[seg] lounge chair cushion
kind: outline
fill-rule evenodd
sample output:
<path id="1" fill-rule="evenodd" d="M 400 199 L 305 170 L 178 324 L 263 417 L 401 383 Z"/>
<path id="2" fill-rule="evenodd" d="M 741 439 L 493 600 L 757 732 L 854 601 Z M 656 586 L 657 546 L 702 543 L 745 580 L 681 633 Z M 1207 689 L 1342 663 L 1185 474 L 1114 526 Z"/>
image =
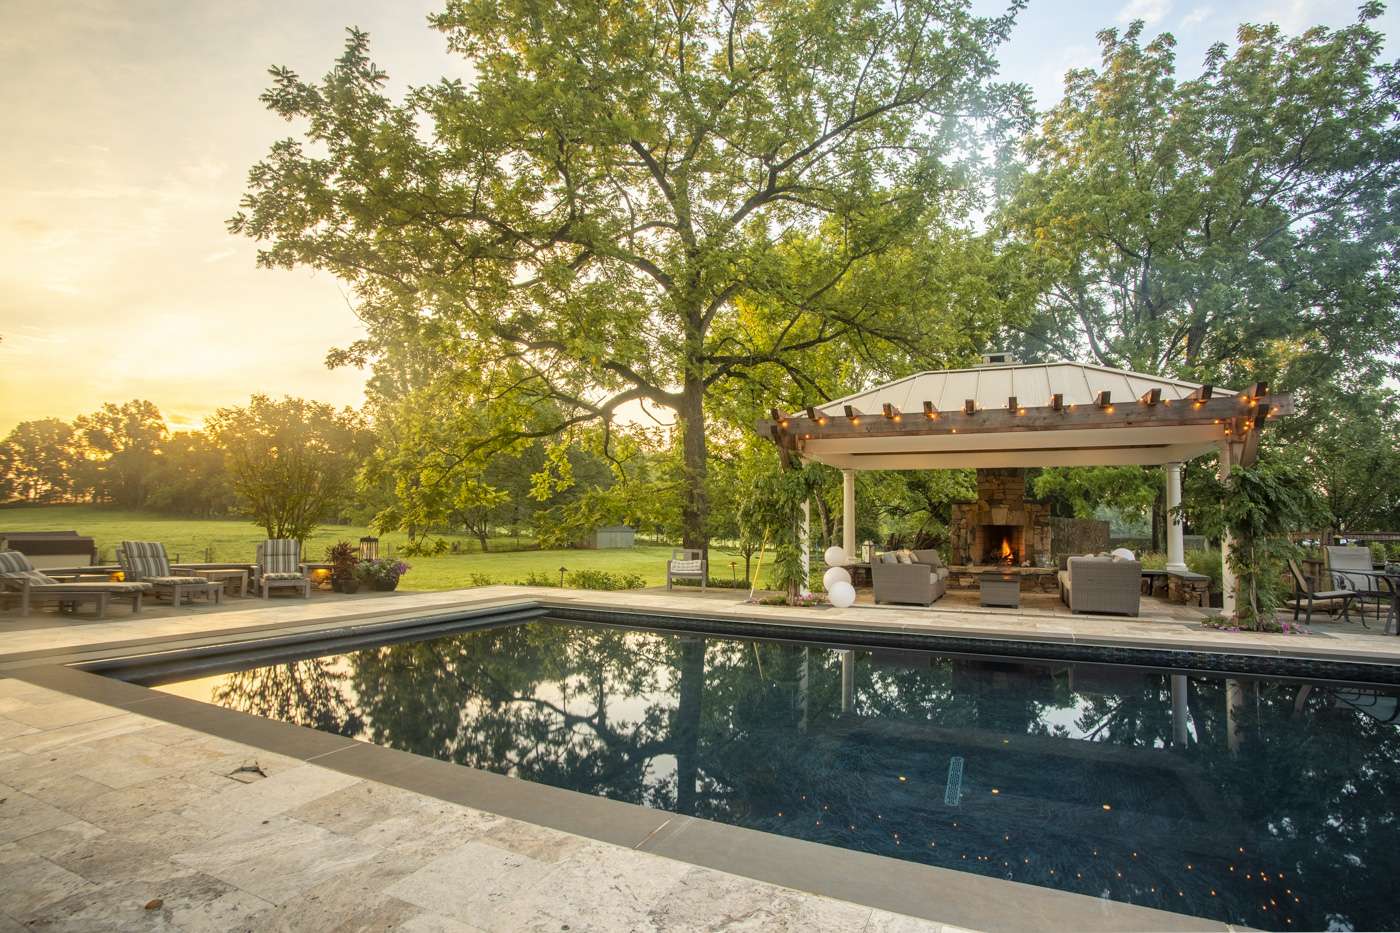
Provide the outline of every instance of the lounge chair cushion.
<path id="1" fill-rule="evenodd" d="M 168 578 L 172 576 L 169 561 L 164 546 L 158 542 L 123 541 L 122 546 L 123 568 L 129 577 L 156 582 L 158 578 Z"/>
<path id="2" fill-rule="evenodd" d="M 33 572 L 37 572 L 25 554 L 18 551 L 12 550 L 0 550 L 0 575 L 7 575 Z"/>
<path id="3" fill-rule="evenodd" d="M 265 581 L 277 581 L 300 580 L 305 579 L 305 575 L 299 572 L 271 572 L 262 574 L 261 579 Z"/>
<path id="4" fill-rule="evenodd" d="M 27 580 L 33 585 L 57 585 L 59 581 L 36 570 L 9 572 L 0 573 L 0 577 L 7 580 L 22 581 Z"/>
<path id="5" fill-rule="evenodd" d="M 300 542 L 294 539 L 268 539 L 263 542 L 261 561 L 265 579 L 270 574 L 292 574 L 300 577 L 300 563 L 301 551 Z"/>
<path id="6" fill-rule="evenodd" d="M 205 584 L 209 581 L 201 577 L 195 576 L 165 575 L 144 577 L 142 581 L 159 586 L 171 586 L 197 584 Z"/>

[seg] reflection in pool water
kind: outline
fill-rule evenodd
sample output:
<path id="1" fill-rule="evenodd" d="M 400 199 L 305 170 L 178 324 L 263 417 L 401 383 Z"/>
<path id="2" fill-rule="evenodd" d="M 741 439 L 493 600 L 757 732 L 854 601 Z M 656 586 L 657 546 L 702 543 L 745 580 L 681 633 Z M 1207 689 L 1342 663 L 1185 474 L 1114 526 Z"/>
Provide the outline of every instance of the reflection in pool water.
<path id="1" fill-rule="evenodd" d="M 1390 886 L 1400 867 L 1400 836 L 1393 790 L 1400 754 L 1395 695 L 1388 692 L 1084 665 L 988 660 L 597 627 L 544 620 L 165 684 L 167 691 L 412 752 L 602 796 L 852 849 L 1269 929 L 1393 929 L 1400 926 L 1400 906 Z"/>

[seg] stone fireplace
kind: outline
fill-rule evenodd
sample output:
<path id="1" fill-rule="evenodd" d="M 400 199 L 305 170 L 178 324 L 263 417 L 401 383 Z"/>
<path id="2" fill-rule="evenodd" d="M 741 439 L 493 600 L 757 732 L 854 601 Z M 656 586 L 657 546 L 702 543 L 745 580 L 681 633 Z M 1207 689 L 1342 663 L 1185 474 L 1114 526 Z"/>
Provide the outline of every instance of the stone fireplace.
<path id="1" fill-rule="evenodd" d="M 953 505 L 950 529 L 950 556 L 953 565 L 1048 565 L 1051 557 L 1051 529 L 1048 505 L 1025 499 L 1025 470 L 1017 468 L 977 469 L 977 502 Z"/>

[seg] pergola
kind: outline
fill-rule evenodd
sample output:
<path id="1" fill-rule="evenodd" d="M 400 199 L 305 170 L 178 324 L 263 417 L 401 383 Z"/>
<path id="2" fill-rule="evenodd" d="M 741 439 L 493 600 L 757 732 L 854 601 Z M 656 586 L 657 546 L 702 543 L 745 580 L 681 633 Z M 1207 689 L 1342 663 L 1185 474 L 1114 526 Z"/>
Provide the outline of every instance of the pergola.
<path id="1" fill-rule="evenodd" d="M 1222 480 L 1234 464 L 1247 465 L 1255 460 L 1260 433 L 1270 419 L 1293 413 L 1291 396 L 1269 393 L 1263 382 L 1241 392 L 1076 362 L 1018 364 L 1003 354 L 991 354 L 981 367 L 923 372 L 793 414 L 772 410 L 771 419 L 758 422 L 759 432 L 775 441 L 786 464 L 799 457 L 840 468 L 843 474 L 843 544 L 847 554 L 855 554 L 855 471 L 1113 465 L 1164 465 L 1169 513 L 1168 571 L 1185 572 L 1183 526 L 1175 510 L 1181 500 L 1181 464 L 1206 453 L 1218 452 Z M 1226 563 L 1224 605 L 1233 611 L 1233 580 Z"/>

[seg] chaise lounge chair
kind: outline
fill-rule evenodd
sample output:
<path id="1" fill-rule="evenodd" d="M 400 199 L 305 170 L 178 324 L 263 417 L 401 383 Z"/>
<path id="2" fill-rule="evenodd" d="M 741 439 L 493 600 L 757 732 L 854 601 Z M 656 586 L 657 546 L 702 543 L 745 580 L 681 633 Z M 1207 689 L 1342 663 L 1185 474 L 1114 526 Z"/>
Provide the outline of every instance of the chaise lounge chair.
<path id="1" fill-rule="evenodd" d="M 256 579 L 261 598 L 267 599 L 272 588 L 299 589 L 304 598 L 309 598 L 311 582 L 301 562 L 301 543 L 293 539 L 266 539 L 257 546 Z"/>
<path id="2" fill-rule="evenodd" d="M 0 596 L 17 596 L 21 616 L 29 616 L 32 606 L 41 602 L 57 603 L 60 607 L 75 606 L 80 602 L 95 603 L 97 618 L 104 619 L 109 602 L 114 599 L 130 599 L 133 614 L 140 612 L 143 598 L 147 588 L 144 584 L 132 582 L 70 582 L 62 581 L 36 570 L 26 555 L 19 551 L 0 551 Z"/>
<path id="3" fill-rule="evenodd" d="M 170 596 L 174 607 L 179 607 L 183 598 L 203 594 L 208 601 L 221 602 L 223 584 L 194 575 L 192 571 L 172 571 L 164 546 L 158 542 L 123 541 L 116 554 L 126 581 L 149 584 L 155 596 Z"/>

